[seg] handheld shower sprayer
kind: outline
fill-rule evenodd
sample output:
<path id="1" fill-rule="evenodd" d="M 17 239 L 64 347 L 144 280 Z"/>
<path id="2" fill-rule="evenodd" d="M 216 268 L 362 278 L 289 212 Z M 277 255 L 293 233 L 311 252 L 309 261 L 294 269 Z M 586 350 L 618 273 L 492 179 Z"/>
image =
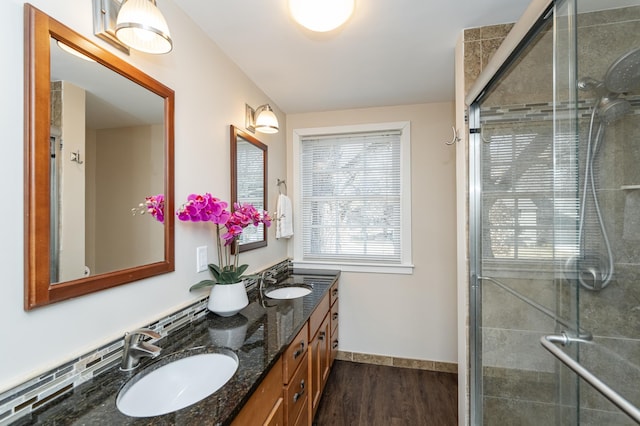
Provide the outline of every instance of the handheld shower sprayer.
<path id="1" fill-rule="evenodd" d="M 592 291 L 601 291 L 610 283 L 614 272 L 614 260 L 611 247 L 600 209 L 593 168 L 594 160 L 603 142 L 606 127 L 629 113 L 632 105 L 625 99 L 621 97 L 631 90 L 640 86 L 640 47 L 628 51 L 616 59 L 609 67 L 602 81 L 589 77 L 583 77 L 577 83 L 578 90 L 593 92 L 597 97 L 592 109 L 586 151 L 584 184 L 581 198 L 578 238 L 579 254 L 569 259 L 566 266 L 568 271 L 572 273 L 582 287 Z M 590 193 L 597 219 L 598 225 L 606 251 L 606 255 L 587 252 L 585 245 L 585 216 L 588 192 Z M 594 127 L 596 117 L 600 122 Z"/>

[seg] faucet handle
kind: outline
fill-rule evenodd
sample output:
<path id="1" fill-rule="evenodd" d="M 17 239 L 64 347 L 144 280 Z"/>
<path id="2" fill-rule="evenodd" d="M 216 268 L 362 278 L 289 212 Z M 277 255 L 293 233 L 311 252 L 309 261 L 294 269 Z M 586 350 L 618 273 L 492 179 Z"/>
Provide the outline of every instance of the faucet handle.
<path id="1" fill-rule="evenodd" d="M 277 279 L 275 277 L 275 271 L 274 271 L 270 269 L 269 270 L 265 270 L 262 274 L 262 280 L 267 282 L 271 284 L 277 283 Z"/>
<path id="2" fill-rule="evenodd" d="M 129 332 L 125 332 L 124 338 L 125 340 L 125 345 L 137 344 L 143 336 L 147 336 L 154 339 L 158 339 L 162 337 L 160 334 L 148 328 L 140 328 Z"/>
<path id="3" fill-rule="evenodd" d="M 148 328 L 142 328 L 131 331 L 129 334 L 134 335 L 143 335 L 156 339 L 158 339 L 162 337 L 160 334 L 153 330 Z"/>
<path id="4" fill-rule="evenodd" d="M 159 333 L 147 328 L 141 328 L 129 332 L 125 332 L 123 350 L 123 356 L 121 364 L 121 370 L 126 371 L 131 371 L 137 366 L 140 358 L 143 357 L 149 357 L 154 358 L 160 354 L 161 348 L 150 343 L 141 340 L 142 336 L 147 336 L 157 340 L 162 337 Z"/>

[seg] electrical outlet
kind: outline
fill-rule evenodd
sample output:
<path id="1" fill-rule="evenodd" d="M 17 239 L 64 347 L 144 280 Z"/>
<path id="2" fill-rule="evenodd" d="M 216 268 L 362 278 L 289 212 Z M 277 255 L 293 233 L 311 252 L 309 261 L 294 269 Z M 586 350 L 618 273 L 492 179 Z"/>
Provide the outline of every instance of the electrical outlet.
<path id="1" fill-rule="evenodd" d="M 202 247 L 197 247 L 197 272 L 207 271 L 207 246 L 200 246 Z"/>

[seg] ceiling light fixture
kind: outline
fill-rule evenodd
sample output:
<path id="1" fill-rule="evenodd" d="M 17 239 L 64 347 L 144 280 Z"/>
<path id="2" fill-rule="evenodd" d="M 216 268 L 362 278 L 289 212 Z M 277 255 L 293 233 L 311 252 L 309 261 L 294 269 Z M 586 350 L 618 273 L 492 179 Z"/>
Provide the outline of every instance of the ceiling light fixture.
<path id="1" fill-rule="evenodd" d="M 156 0 L 124 0 L 117 16 L 115 31 L 116 37 L 123 43 L 133 49 L 152 54 L 162 54 L 170 52 L 173 46 L 168 26 L 164 17 L 156 5 Z"/>
<path id="2" fill-rule="evenodd" d="M 339 27 L 346 22 L 353 13 L 355 5 L 355 0 L 288 0 L 290 12 L 295 21 L 306 28 L 316 32 L 327 32 Z"/>
<path id="3" fill-rule="evenodd" d="M 276 116 L 269 104 L 262 105 L 255 109 L 255 110 L 246 103 L 245 114 L 245 128 L 253 132 L 257 131 L 264 133 L 273 134 L 279 132 L 279 124 Z"/>

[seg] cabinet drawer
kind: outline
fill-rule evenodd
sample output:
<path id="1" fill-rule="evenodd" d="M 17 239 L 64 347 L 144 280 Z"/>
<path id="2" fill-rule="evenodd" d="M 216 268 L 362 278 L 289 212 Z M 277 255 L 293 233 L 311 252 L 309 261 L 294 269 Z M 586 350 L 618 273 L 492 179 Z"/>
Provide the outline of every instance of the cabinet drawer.
<path id="1" fill-rule="evenodd" d="M 339 315 L 338 308 L 339 304 L 337 301 L 332 305 L 331 310 L 330 318 L 331 326 L 331 332 L 332 336 L 333 334 L 336 330 L 338 326 L 339 319 Z"/>
<path id="2" fill-rule="evenodd" d="M 330 293 L 325 294 L 325 295 L 312 314 L 309 320 L 309 341 L 316 334 L 325 317 L 330 309 Z"/>
<path id="3" fill-rule="evenodd" d="M 333 305 L 337 301 L 339 293 L 338 286 L 338 282 L 337 282 L 333 284 L 330 290 L 330 304 Z"/>
<path id="4" fill-rule="evenodd" d="M 303 357 L 300 366 L 287 386 L 286 385 L 284 390 L 285 408 L 285 418 L 288 419 L 287 425 L 295 424 L 295 422 L 303 408 L 307 405 L 308 397 L 308 356 L 306 352 Z"/>
<path id="5" fill-rule="evenodd" d="M 307 351 L 308 345 L 308 322 L 303 327 L 293 340 L 283 355 L 283 383 L 288 384 L 297 368 L 299 366 Z"/>

